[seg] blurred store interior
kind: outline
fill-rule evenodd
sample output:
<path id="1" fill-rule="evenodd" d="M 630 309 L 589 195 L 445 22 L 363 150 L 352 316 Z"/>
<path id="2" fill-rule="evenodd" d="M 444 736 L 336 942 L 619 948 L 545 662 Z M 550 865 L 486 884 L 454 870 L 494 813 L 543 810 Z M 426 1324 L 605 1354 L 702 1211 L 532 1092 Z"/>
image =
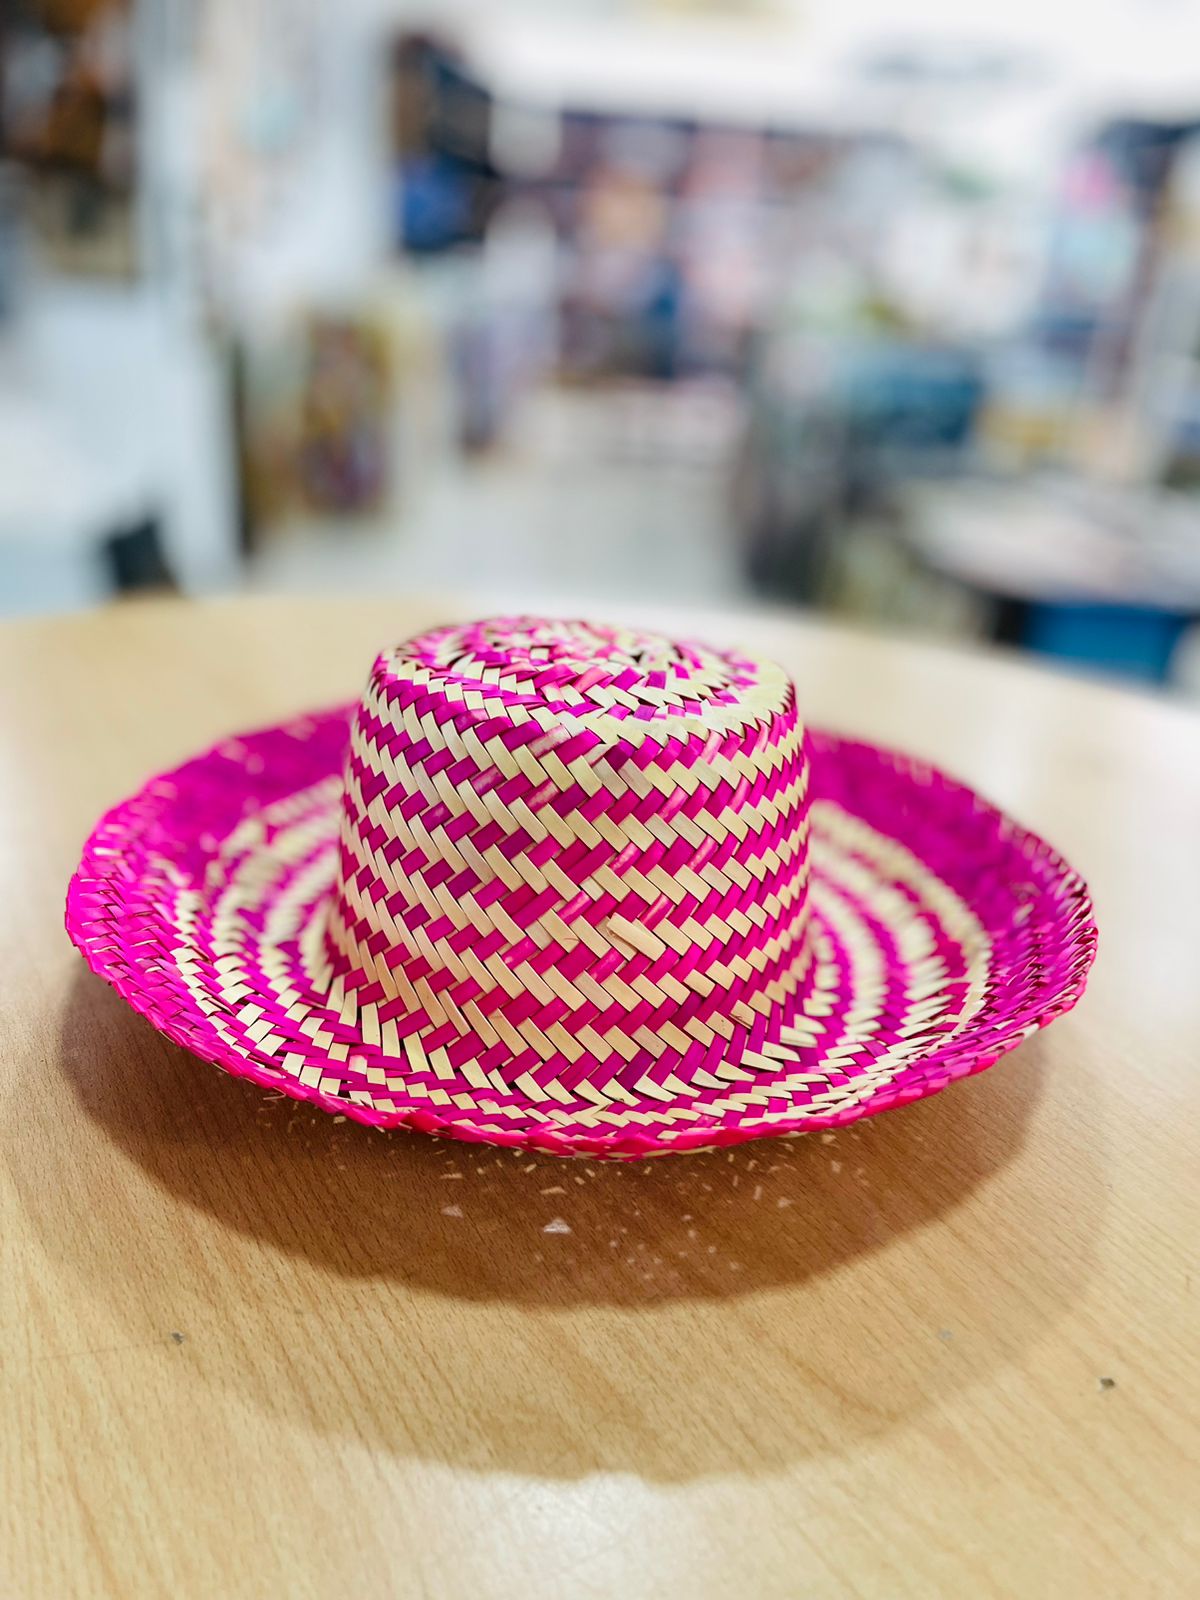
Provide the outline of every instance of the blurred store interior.
<path id="1" fill-rule="evenodd" d="M 6 10 L 0 102 L 0 615 L 50 613 L 160 592 L 477 590 L 531 610 L 569 599 L 611 616 L 623 603 L 794 605 L 922 634 L 1017 644 L 1060 662 L 1200 697 L 1200 4 L 1189 0 L 1098 0 L 1086 9 L 1017 0 L 984 16 L 946 0 L 623 0 L 425 6 L 394 0 L 13 0 Z"/>

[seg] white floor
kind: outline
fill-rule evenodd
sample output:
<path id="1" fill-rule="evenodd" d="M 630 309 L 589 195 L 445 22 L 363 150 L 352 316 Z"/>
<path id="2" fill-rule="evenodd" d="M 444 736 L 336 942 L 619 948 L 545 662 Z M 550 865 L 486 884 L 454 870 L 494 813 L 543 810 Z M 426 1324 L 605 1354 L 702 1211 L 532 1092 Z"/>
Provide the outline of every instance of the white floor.
<path id="1" fill-rule="evenodd" d="M 732 433 L 720 423 L 664 441 L 637 408 L 570 404 L 542 414 L 539 426 L 481 459 L 454 460 L 418 479 L 409 496 L 400 495 L 395 516 L 373 522 L 295 522 L 280 530 L 253 558 L 248 576 L 251 587 L 270 591 L 473 590 L 511 597 L 515 606 L 536 606 L 565 594 L 604 604 L 624 599 L 713 603 L 745 596 L 728 488 Z"/>

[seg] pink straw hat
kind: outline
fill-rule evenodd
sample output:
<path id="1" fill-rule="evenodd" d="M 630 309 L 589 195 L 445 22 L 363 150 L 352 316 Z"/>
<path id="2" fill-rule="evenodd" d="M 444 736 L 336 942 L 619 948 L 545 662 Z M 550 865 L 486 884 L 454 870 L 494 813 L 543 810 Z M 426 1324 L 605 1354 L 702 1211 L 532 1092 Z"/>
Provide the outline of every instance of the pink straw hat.
<path id="1" fill-rule="evenodd" d="M 378 657 L 362 703 L 229 741 L 149 784 L 99 822 L 68 891 L 67 929 L 91 966 L 171 1039 L 233 1073 L 364 1122 L 575 1155 L 647 1156 L 841 1124 L 926 1095 L 987 1066 L 1078 1000 L 1097 940 L 1085 884 L 1052 850 L 952 779 L 909 758 L 803 727 L 793 685 L 778 666 L 694 644 L 579 622 L 507 618 L 431 631 Z"/>

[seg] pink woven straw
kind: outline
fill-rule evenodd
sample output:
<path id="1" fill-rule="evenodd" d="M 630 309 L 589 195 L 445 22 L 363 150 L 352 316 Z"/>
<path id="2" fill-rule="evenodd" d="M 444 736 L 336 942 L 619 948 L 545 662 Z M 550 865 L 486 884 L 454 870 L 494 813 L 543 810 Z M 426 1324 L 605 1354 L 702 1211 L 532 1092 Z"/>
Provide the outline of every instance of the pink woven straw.
<path id="1" fill-rule="evenodd" d="M 1083 989 L 1097 937 L 1085 884 L 1051 849 L 944 774 L 894 753 L 803 728 L 792 683 L 774 664 L 591 623 L 509 618 L 432 631 L 379 657 L 361 703 L 229 741 L 151 783 L 100 821 L 69 889 L 66 926 L 91 966 L 170 1038 L 224 1069 L 362 1121 L 568 1154 L 638 1156 L 837 1125 L 928 1094 L 987 1065 L 1073 1004 Z"/>

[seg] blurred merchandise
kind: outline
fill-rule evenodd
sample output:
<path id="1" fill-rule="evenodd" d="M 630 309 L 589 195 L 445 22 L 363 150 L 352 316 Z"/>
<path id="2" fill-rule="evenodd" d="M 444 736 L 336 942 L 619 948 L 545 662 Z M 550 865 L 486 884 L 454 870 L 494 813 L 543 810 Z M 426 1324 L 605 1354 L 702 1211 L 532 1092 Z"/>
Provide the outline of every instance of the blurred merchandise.
<path id="1" fill-rule="evenodd" d="M 243 353 L 245 435 L 242 448 L 249 516 L 254 528 L 294 511 L 364 517 L 383 508 L 393 469 L 389 443 L 392 370 L 386 329 L 363 316 L 312 312 L 291 322 L 277 336 L 249 343 Z"/>
<path id="2" fill-rule="evenodd" d="M 395 162 L 394 195 L 394 225 L 396 242 L 413 255 L 426 255 L 482 241 L 487 219 L 496 198 L 496 177 L 489 158 L 491 96 L 471 75 L 453 43 L 429 34 L 404 34 L 396 41 L 392 54 L 390 95 L 392 156 Z"/>
<path id="3" fill-rule="evenodd" d="M 752 407 L 741 460 L 738 503 L 749 569 L 759 587 L 800 600 L 818 600 L 846 518 L 878 511 L 901 482 L 960 470 L 984 387 L 980 358 L 969 349 L 886 337 L 837 337 L 800 329 L 769 341 L 752 377 Z"/>
<path id="4" fill-rule="evenodd" d="M 5 27 L 2 95 L 5 153 L 26 172 L 25 200 L 42 249 L 55 266 L 67 272 L 115 277 L 130 275 L 136 267 L 134 21 L 131 0 L 14 0 Z"/>
<path id="5" fill-rule="evenodd" d="M 1200 93 L 1187 74 L 1196 0 L 1148 11 L 1121 3 L 1079 30 L 1027 10 L 982 24 L 922 5 L 908 13 L 784 0 L 592 0 L 586 7 L 420 7 L 235 0 L 19 0 L 9 20 L 1 88 L 6 160 L 0 164 L 0 407 L 32 406 L 87 481 L 136 485 L 136 504 L 74 501 L 72 547 L 109 584 L 175 580 L 183 587 L 453 584 L 464 570 L 502 580 L 522 604 L 557 595 L 728 598 L 739 592 L 944 634 L 1005 641 L 1157 682 L 1181 677 L 1200 500 Z M 0 448 L 17 494 L 5 533 L 10 560 L 60 570 L 60 489 L 19 470 L 20 428 Z M 73 575 L 24 589 L 72 604 L 89 591 Z"/>
<path id="6" fill-rule="evenodd" d="M 389 373 L 385 339 L 380 329 L 361 321 L 317 316 L 310 319 L 306 331 L 305 371 L 299 409 L 296 474 L 301 499 L 311 510 L 358 513 L 377 510 L 383 502 L 387 471 L 386 438 Z"/>
<path id="7" fill-rule="evenodd" d="M 194 164 L 205 244 L 205 269 L 221 275 L 221 281 L 208 285 L 219 298 L 238 295 L 241 258 L 273 230 L 283 226 L 309 175 L 306 164 L 319 142 L 324 121 L 317 0 L 288 0 L 282 4 L 235 5 L 216 0 L 196 10 L 194 28 L 184 29 L 184 91 L 174 115 L 198 120 L 204 133 L 200 147 L 179 152 L 180 164 Z M 169 18 L 173 0 L 152 0 Z M 187 104 L 193 72 L 196 79 L 193 107 Z"/>

